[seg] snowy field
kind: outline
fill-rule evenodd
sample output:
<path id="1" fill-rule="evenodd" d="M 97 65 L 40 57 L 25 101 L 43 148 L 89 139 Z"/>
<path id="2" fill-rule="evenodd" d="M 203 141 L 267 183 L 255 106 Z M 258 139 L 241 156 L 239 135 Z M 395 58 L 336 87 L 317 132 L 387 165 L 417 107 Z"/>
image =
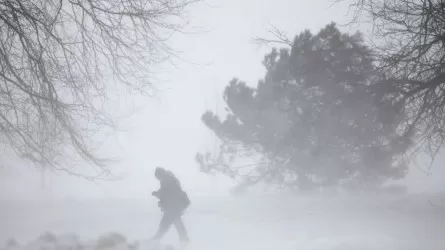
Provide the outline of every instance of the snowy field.
<path id="1" fill-rule="evenodd" d="M 441 250 L 445 249 L 445 201 L 437 197 L 415 196 L 385 198 L 369 197 L 365 198 L 327 197 L 309 197 L 277 195 L 242 198 L 220 197 L 191 197 L 193 203 L 184 219 L 192 241 L 190 249 L 211 250 L 289 250 L 394 250 L 398 249 Z M 148 198 L 144 200 L 100 200 L 78 201 L 71 200 L 46 202 L 40 201 L 1 201 L 0 210 L 0 240 L 4 242 L 13 237 L 21 245 L 32 244 L 18 249 L 38 249 L 32 242 L 47 231 L 59 235 L 75 235 L 83 242 L 91 242 L 108 233 L 115 232 L 124 236 L 128 242 L 145 241 L 153 235 L 156 229 L 161 215 L 153 199 Z M 173 228 L 163 241 L 177 245 L 177 232 Z M 72 243 L 78 240 L 71 238 Z"/>

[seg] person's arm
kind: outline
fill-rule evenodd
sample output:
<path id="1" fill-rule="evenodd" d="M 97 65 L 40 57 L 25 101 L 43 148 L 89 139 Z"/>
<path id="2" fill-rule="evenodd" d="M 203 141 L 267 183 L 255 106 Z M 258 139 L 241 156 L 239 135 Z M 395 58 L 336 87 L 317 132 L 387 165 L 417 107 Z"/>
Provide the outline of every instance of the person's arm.
<path id="1" fill-rule="evenodd" d="M 168 194 L 169 190 L 169 185 L 168 181 L 164 180 L 162 181 L 160 181 L 160 188 L 152 193 L 152 195 L 160 199 Z"/>
<path id="2" fill-rule="evenodd" d="M 159 190 L 154 191 L 152 192 L 152 196 L 159 197 L 159 192 L 160 194 Z"/>

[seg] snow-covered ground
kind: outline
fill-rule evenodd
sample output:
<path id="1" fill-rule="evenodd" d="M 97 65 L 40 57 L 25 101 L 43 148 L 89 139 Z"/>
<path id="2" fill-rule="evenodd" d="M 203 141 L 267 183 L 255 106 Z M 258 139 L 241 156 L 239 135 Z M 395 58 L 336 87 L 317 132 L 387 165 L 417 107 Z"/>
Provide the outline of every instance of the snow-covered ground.
<path id="1" fill-rule="evenodd" d="M 296 249 L 300 250 L 366 250 L 445 249 L 445 201 L 439 198 L 416 195 L 395 198 L 359 197 L 351 198 L 332 196 L 307 197 L 282 195 L 271 195 L 244 198 L 218 197 L 192 197 L 193 203 L 184 219 L 192 241 L 191 249 L 214 250 L 259 250 L 263 249 L 274 250 Z M 77 201 L 72 200 L 58 201 L 0 201 L 0 240 L 4 242 L 13 237 L 22 245 L 26 245 L 47 231 L 58 235 L 75 234 L 81 241 L 90 242 L 96 240 L 102 235 L 113 232 L 123 235 L 128 242 L 144 241 L 151 237 L 156 229 L 161 215 L 153 199 L 148 198 L 144 200 L 99 200 Z M 177 235 L 173 228 L 163 241 L 177 245 Z M 76 238 L 63 236 L 71 242 L 78 242 Z"/>

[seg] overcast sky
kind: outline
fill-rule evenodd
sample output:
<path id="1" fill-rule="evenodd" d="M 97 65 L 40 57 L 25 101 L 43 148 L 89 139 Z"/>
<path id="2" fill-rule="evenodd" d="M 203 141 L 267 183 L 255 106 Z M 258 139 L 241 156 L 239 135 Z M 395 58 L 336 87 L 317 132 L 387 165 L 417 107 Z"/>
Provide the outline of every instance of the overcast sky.
<path id="1" fill-rule="evenodd" d="M 138 98 L 135 103 L 144 105 L 144 110 L 123 121 L 121 125 L 128 132 L 118 134 L 107 142 L 103 152 L 120 157 L 121 162 L 115 166 L 117 172 L 125 173 L 125 178 L 118 182 L 94 184 L 73 177 L 47 176 L 43 188 L 40 174 L 33 173 L 24 166 L 4 171 L 0 181 L 2 198 L 17 197 L 21 198 L 44 197 L 147 197 L 158 185 L 153 176 L 153 170 L 158 165 L 171 169 L 180 177 L 185 189 L 194 195 L 225 195 L 232 182 L 221 176 L 209 176 L 199 172 L 194 159 L 196 152 L 212 148 L 213 143 L 212 134 L 201 124 L 200 117 L 206 109 L 224 108 L 221 98 L 222 91 L 232 77 L 236 77 L 254 84 L 265 74 L 261 62 L 267 49 L 251 43 L 252 38 L 259 36 L 268 36 L 267 31 L 271 24 L 286 32 L 291 37 L 305 29 L 309 29 L 315 32 L 330 22 L 346 23 L 347 8 L 342 4 L 331 6 L 333 0 L 206 0 L 205 4 L 199 4 L 189 11 L 191 28 L 196 25 L 209 30 L 205 33 L 176 36 L 172 42 L 174 47 L 183 51 L 182 57 L 189 62 L 177 62 L 176 68 L 167 66 L 157 75 L 159 92 L 157 98 L 147 99 Z M 407 180 L 410 189 L 420 191 L 441 189 L 445 186 L 442 182 L 445 171 L 439 169 L 441 160 L 436 164 L 433 177 L 427 177 L 414 168 Z M 362 27 L 362 31 L 369 32 L 370 27 Z"/>

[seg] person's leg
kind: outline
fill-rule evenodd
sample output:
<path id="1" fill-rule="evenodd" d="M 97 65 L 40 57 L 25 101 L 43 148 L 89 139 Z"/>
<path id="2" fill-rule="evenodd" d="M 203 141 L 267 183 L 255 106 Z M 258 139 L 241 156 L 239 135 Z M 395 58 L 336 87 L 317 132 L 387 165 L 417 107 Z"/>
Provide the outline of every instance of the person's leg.
<path id="1" fill-rule="evenodd" d="M 159 226 L 158 230 L 155 235 L 152 239 L 156 240 L 160 240 L 166 233 L 170 227 L 174 222 L 175 218 L 171 213 L 165 212 L 164 212 L 163 216 L 159 225 Z"/>
<path id="2" fill-rule="evenodd" d="M 188 234 L 184 224 L 182 220 L 181 215 L 180 215 L 178 216 L 177 216 L 173 223 L 174 223 L 176 229 L 179 235 L 180 239 L 180 241 L 184 242 L 188 242 L 189 240 Z"/>

